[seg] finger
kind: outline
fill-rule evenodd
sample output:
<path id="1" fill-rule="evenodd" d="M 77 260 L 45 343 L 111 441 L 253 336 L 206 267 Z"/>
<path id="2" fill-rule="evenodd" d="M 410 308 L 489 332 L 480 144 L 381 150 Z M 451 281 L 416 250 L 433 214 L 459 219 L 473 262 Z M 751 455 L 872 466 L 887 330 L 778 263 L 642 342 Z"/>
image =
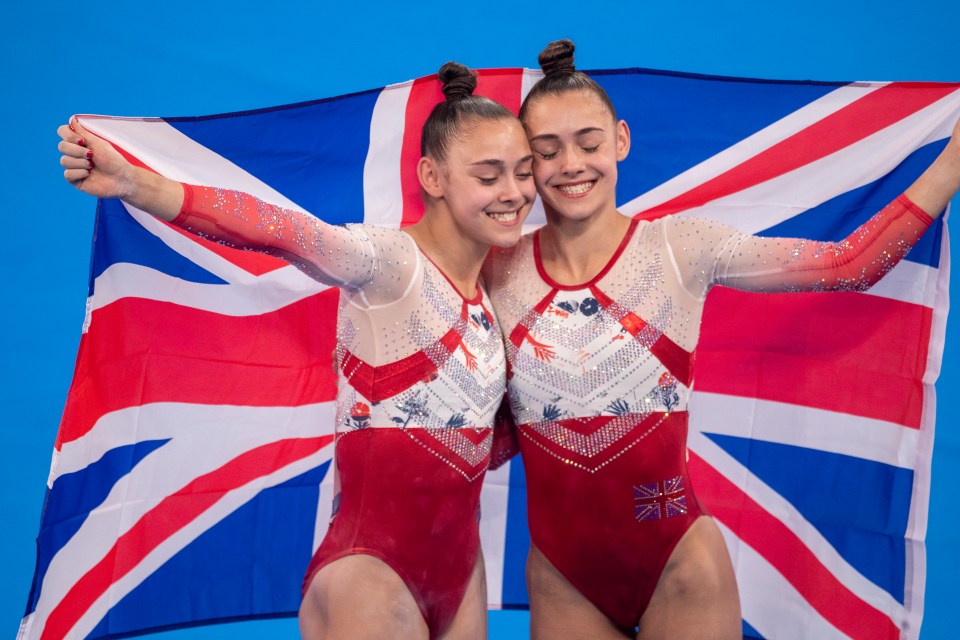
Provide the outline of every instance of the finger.
<path id="1" fill-rule="evenodd" d="M 61 166 L 67 169 L 92 169 L 94 165 L 90 159 L 86 158 L 79 158 L 66 156 L 62 156 L 60 160 Z"/>
<path id="2" fill-rule="evenodd" d="M 62 140 L 58 145 L 58 151 L 66 156 L 77 158 L 83 158 L 92 159 L 93 155 L 93 150 L 65 140 Z"/>
<path id="3" fill-rule="evenodd" d="M 81 182 L 90 176 L 90 170 L 86 169 L 66 169 L 64 172 L 64 178 L 73 185 L 78 187 Z"/>
<path id="4" fill-rule="evenodd" d="M 75 144 L 81 145 L 85 145 L 86 141 L 69 125 L 62 125 L 56 130 L 59 137 L 65 141 Z"/>

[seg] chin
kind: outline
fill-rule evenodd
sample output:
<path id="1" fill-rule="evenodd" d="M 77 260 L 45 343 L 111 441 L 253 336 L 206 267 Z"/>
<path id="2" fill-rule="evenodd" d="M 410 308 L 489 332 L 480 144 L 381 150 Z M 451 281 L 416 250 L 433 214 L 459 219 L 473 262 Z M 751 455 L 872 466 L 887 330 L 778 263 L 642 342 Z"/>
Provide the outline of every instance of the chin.
<path id="1" fill-rule="evenodd" d="M 508 248 L 513 246 L 517 244 L 520 239 L 521 235 L 519 232 L 507 238 L 499 239 L 500 240 L 491 243 L 491 246 L 501 248 Z"/>
<path id="2" fill-rule="evenodd" d="M 569 221 L 582 221 L 589 220 L 597 214 L 597 211 L 590 209 L 584 209 L 572 207 L 565 208 L 553 208 L 553 212 L 556 217 Z"/>
<path id="3" fill-rule="evenodd" d="M 489 244 L 494 247 L 505 248 L 511 247 L 518 243 L 520 239 L 522 231 L 522 225 L 518 224 L 515 228 L 503 233 L 498 233 L 489 238 Z"/>

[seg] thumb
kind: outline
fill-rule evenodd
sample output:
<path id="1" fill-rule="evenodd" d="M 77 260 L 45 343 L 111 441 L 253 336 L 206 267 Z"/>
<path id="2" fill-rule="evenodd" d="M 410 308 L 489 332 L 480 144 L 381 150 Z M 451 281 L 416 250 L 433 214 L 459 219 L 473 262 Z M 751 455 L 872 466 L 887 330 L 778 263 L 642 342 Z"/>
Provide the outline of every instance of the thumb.
<path id="1" fill-rule="evenodd" d="M 75 135 L 76 139 L 69 141 L 77 144 L 92 149 L 106 143 L 106 141 L 87 129 L 81 124 L 78 116 L 74 115 L 69 119 L 69 128 Z"/>

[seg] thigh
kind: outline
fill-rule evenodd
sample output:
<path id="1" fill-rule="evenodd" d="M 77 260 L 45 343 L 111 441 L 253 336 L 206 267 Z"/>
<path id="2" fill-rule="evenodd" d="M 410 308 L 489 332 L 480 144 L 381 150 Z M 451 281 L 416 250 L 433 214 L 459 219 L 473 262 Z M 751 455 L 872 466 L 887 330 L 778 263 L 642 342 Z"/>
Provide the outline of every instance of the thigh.
<path id="1" fill-rule="evenodd" d="M 727 548 L 717 525 L 710 516 L 701 516 L 687 531 L 674 549 L 664 569 L 648 606 L 639 623 L 638 640 L 652 640 L 666 638 L 678 640 L 739 640 L 742 636 L 740 605 L 735 577 Z"/>
<path id="2" fill-rule="evenodd" d="M 532 545 L 527 564 L 527 578 L 530 601 L 531 640 L 553 640 L 560 638 L 575 640 L 622 640 L 627 637 L 609 618 L 600 611 L 575 588 L 565 578 L 536 547 Z"/>
<path id="3" fill-rule="evenodd" d="M 370 555 L 354 554 L 335 560 L 317 572 L 304 595 L 299 614 L 299 623 L 302 639 L 307 640 L 372 640 L 392 637 L 428 640 L 429 635 L 426 623 L 415 599 L 402 579 L 390 566 L 381 560 Z"/>
<path id="4" fill-rule="evenodd" d="M 478 554 L 477 560 L 462 600 L 455 616 L 447 630 L 439 636 L 439 640 L 485 640 L 487 636 L 487 608 L 488 604 L 484 563 L 482 554 Z"/>

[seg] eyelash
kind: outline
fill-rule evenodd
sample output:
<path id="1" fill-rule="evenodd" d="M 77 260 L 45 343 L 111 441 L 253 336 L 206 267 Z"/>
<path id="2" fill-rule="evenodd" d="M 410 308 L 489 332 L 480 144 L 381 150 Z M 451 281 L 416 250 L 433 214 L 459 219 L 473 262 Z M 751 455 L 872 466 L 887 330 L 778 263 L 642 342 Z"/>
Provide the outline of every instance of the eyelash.
<path id="1" fill-rule="evenodd" d="M 486 186 L 491 186 L 495 184 L 499 179 L 499 177 L 493 178 L 477 178 L 480 183 Z M 526 180 L 532 177 L 532 173 L 516 173 L 516 178 L 520 180 Z"/>
<path id="2" fill-rule="evenodd" d="M 600 144 L 592 147 L 580 147 L 584 152 L 589 154 L 596 153 L 599 149 Z M 558 152 L 554 152 L 549 154 L 543 153 L 539 153 L 540 157 L 544 160 L 551 160 L 555 158 L 558 154 Z"/>

